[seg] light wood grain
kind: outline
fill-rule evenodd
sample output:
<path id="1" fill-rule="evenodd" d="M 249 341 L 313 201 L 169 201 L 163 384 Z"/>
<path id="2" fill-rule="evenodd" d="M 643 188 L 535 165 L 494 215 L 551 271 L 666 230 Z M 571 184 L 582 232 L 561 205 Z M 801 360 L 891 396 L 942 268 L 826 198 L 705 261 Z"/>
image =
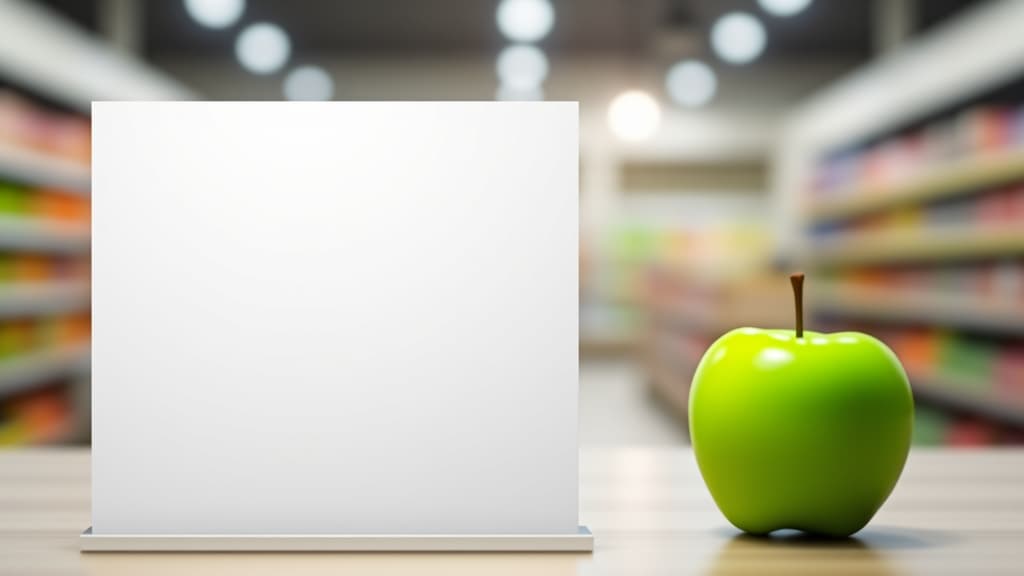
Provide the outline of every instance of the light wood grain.
<path id="1" fill-rule="evenodd" d="M 80 554 L 77 534 L 89 524 L 89 455 L 87 450 L 57 449 L 0 453 L 0 574 L 171 575 L 352 574 L 554 574 L 671 574 L 676 575 L 799 574 L 1021 574 L 1024 569 L 1024 450 L 915 450 L 898 488 L 870 526 L 850 540 L 822 541 L 787 533 L 767 540 L 742 536 L 719 515 L 704 487 L 688 449 L 634 448 L 626 449 L 584 449 L 581 453 L 581 520 L 597 534 L 594 554 L 529 553 L 183 554 Z"/>

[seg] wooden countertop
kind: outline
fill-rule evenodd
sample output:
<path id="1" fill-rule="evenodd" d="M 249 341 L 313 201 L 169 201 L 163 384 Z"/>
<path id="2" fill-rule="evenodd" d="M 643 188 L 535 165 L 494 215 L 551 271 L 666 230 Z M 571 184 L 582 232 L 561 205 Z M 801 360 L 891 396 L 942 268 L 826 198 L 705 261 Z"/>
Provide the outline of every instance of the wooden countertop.
<path id="1" fill-rule="evenodd" d="M 763 540 L 742 536 L 725 521 L 713 504 L 697 472 L 690 450 L 679 448 L 589 448 L 581 451 L 581 521 L 595 531 L 596 543 L 594 554 L 556 553 L 402 553 L 308 554 L 78 553 L 78 533 L 89 524 L 89 452 L 84 449 L 48 449 L 0 452 L 0 574 L 162 575 L 167 574 L 396 574 L 628 574 L 843 574 L 1024 574 L 1024 450 L 914 450 L 897 490 L 870 525 L 853 539 L 820 542 L 792 535 Z"/>

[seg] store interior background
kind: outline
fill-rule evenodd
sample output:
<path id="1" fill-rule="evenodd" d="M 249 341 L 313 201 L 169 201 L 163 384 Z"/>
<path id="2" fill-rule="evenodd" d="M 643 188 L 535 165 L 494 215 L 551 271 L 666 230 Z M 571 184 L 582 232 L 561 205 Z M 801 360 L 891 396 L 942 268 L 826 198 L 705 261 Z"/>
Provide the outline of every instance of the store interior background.
<path id="1" fill-rule="evenodd" d="M 1024 39 L 1024 2 L 1017 0 L 810 0 L 347 0 L 343 2 L 246 0 L 1 0 L 0 5 L 0 447 L 89 442 L 89 103 L 93 100 L 205 99 L 216 100 L 578 100 L 580 104 L 580 384 L 582 445 L 684 444 L 687 389 L 700 354 L 717 336 L 737 326 L 790 327 L 793 321 L 788 272 L 806 271 L 808 325 L 820 331 L 864 330 L 891 344 L 906 366 L 917 400 L 915 445 L 978 446 L 1024 442 Z"/>

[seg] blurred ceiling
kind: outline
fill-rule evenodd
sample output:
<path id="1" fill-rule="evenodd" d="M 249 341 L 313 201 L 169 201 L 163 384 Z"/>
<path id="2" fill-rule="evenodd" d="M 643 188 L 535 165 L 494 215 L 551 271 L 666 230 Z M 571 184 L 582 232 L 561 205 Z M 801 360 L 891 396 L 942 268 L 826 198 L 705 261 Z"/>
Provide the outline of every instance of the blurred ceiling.
<path id="1" fill-rule="evenodd" d="M 817 57 L 868 58 L 872 51 L 872 2 L 860 0 L 815 0 L 806 11 L 792 18 L 774 18 L 762 13 L 754 0 L 554 0 L 557 16 L 555 30 L 541 43 L 554 54 L 591 54 L 646 55 L 688 44 L 687 53 L 708 54 L 706 32 L 719 14 L 740 9 L 760 14 L 768 27 L 769 41 L 764 60 L 795 60 Z M 243 22 L 272 20 L 288 30 L 298 53 L 321 54 L 330 53 L 342 56 L 379 55 L 410 57 L 455 54 L 494 54 L 505 44 L 493 24 L 497 0 L 249 0 Z M 143 2 L 143 51 L 148 58 L 223 57 L 231 53 L 235 32 L 202 28 L 189 19 L 180 0 Z M 979 0 L 917 0 L 918 30 L 929 28 Z M 96 0 L 47 0 L 43 1 L 88 28 L 97 29 L 99 6 L 118 4 Z"/>

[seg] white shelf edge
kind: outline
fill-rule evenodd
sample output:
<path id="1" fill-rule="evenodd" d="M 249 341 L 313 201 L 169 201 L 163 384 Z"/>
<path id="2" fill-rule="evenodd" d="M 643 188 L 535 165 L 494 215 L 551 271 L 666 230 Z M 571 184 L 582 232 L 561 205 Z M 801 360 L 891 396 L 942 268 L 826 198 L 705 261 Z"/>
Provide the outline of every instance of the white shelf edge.
<path id="1" fill-rule="evenodd" d="M 88 167 L 66 160 L 22 148 L 6 143 L 0 142 L 0 180 L 9 181 L 27 185 L 52 187 L 86 196 L 90 193 L 90 171 Z"/>
<path id="2" fill-rule="evenodd" d="M 1024 334 L 1024 307 L 1015 307 L 1012 302 L 1000 303 L 992 299 L 970 298 L 961 298 L 951 294 L 919 293 L 897 289 L 890 290 L 870 289 L 837 289 L 830 287 L 820 287 L 808 294 L 808 304 L 813 312 L 861 318 L 901 322 L 917 322 L 936 323 L 948 326 L 1015 334 Z"/>
<path id="3" fill-rule="evenodd" d="M 35 352 L 0 361 L 0 397 L 31 389 L 61 376 L 88 372 L 91 365 L 90 349 L 87 344 L 71 348 Z"/>
<path id="4" fill-rule="evenodd" d="M 46 252 L 73 253 L 89 251 L 90 243 L 90 229 L 85 226 L 65 225 L 28 218 L 5 215 L 0 215 L 0 250 L 36 250 Z"/>
<path id="5" fill-rule="evenodd" d="M 0 35 L 5 47 L 0 52 L 0 76 L 84 112 L 89 112 L 92 101 L 111 100 L 179 100 L 196 98 L 196 94 L 176 80 L 133 57 L 115 50 L 96 36 L 86 31 L 51 9 L 22 0 L 0 1 Z"/>
<path id="6" fill-rule="evenodd" d="M 999 185 L 1020 180 L 1024 173 L 1024 152 L 1017 147 L 1003 152 L 958 159 L 944 165 L 927 167 L 916 174 L 899 181 L 884 183 L 854 185 L 828 192 L 838 197 L 811 202 L 808 208 L 807 219 L 812 225 L 846 220 L 911 204 L 926 203 L 972 195 Z"/>
<path id="7" fill-rule="evenodd" d="M 957 411 L 979 415 L 987 419 L 1018 428 L 1024 428 L 1024 407 L 1008 404 L 999 398 L 988 398 L 968 389 L 964 389 L 947 377 L 915 373 L 911 371 L 908 375 L 916 402 L 919 397 L 923 404 L 943 406 L 952 411 Z"/>
<path id="8" fill-rule="evenodd" d="M 0 319 L 14 317 L 66 313 L 87 310 L 90 305 L 90 287 L 88 282 L 80 281 L 60 282 L 0 284 Z"/>

